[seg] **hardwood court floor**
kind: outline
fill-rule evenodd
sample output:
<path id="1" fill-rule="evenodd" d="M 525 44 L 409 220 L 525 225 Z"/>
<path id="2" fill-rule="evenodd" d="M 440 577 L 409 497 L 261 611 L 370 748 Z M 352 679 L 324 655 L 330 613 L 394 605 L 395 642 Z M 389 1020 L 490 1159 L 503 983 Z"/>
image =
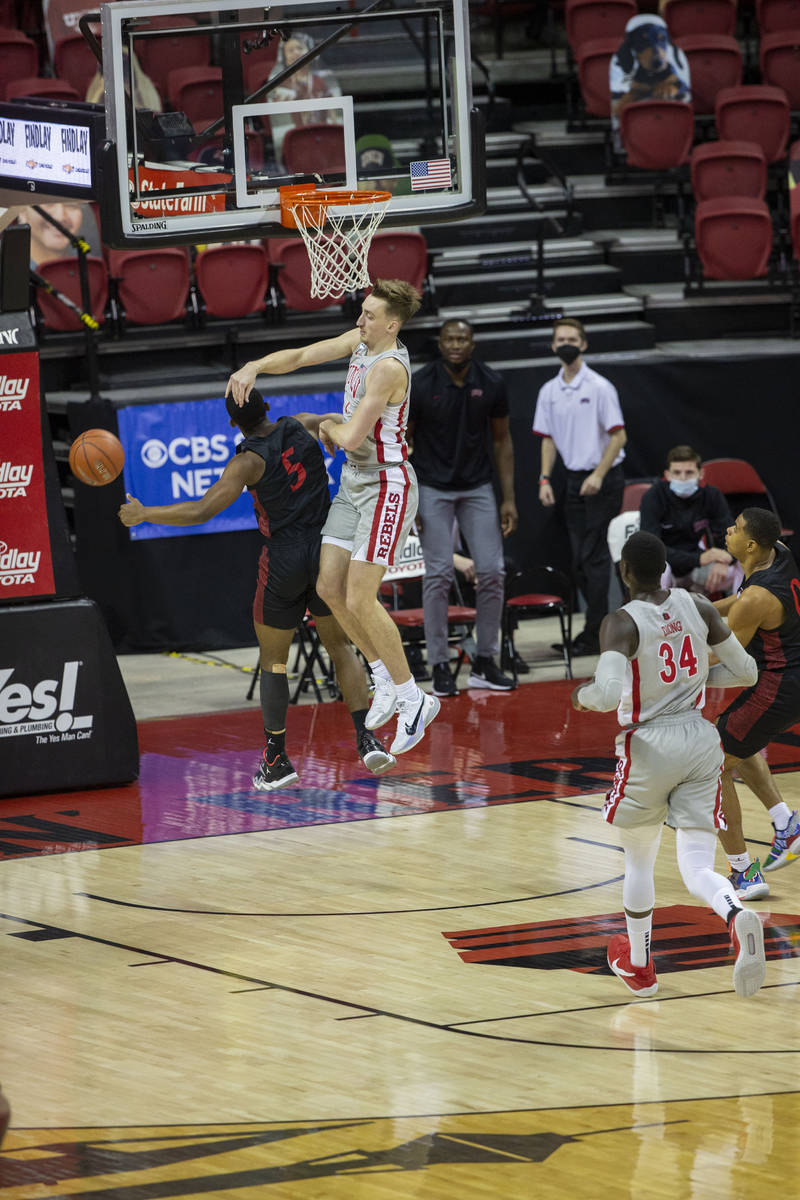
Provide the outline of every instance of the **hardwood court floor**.
<path id="1" fill-rule="evenodd" d="M 766 987 L 750 1002 L 734 996 L 725 929 L 683 890 L 674 861 L 674 836 L 666 830 L 657 868 L 656 956 L 658 996 L 635 1004 L 605 965 L 605 942 L 621 926 L 622 851 L 598 813 L 613 770 L 614 717 L 572 712 L 568 681 L 527 684 L 507 696 L 466 691 L 447 703 L 423 742 L 380 780 L 365 774 L 355 755 L 349 718 L 340 704 L 307 705 L 291 711 L 290 745 L 302 785 L 264 797 L 249 787 L 261 737 L 257 710 L 141 722 L 142 778 L 130 787 L 3 802 L 0 812 L 2 867 L 2 1082 L 13 1116 L 0 1156 L 0 1200 L 156 1200 L 161 1197 L 311 1200 L 414 1200 L 624 1197 L 712 1200 L 798 1195 L 800 1104 L 800 864 L 770 874 L 771 897 L 756 906 L 765 918 L 769 961 Z M 796 808 L 800 799 L 800 729 L 769 750 L 784 796 Z M 747 832 L 756 851 L 770 838 L 767 816 L 743 788 Z"/>

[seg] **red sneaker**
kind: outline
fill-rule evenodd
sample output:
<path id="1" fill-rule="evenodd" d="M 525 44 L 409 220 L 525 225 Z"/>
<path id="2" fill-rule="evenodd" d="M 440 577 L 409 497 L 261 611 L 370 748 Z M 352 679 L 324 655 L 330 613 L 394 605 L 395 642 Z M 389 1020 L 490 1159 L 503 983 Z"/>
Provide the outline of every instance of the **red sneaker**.
<path id="1" fill-rule="evenodd" d="M 612 972 L 617 975 L 631 992 L 640 997 L 651 996 L 657 992 L 658 982 L 651 955 L 647 966 L 634 966 L 630 960 L 630 947 L 629 938 L 624 934 L 617 934 L 609 940 L 607 958 L 608 964 Z"/>

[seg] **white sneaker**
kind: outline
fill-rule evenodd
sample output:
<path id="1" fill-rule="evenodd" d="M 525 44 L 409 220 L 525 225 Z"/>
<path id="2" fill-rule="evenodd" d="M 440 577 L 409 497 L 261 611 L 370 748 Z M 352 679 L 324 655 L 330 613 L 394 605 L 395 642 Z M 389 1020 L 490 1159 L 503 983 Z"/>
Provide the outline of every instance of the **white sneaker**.
<path id="1" fill-rule="evenodd" d="M 733 974 L 733 983 L 737 995 L 744 997 L 752 996 L 760 989 L 765 977 L 765 955 L 763 929 L 760 918 L 755 911 L 742 909 L 736 915 L 731 926 L 731 941 L 736 957 Z"/>
<path id="2" fill-rule="evenodd" d="M 394 714 L 397 709 L 397 695 L 395 686 L 392 680 L 376 676 L 373 680 L 374 690 L 372 702 L 368 713 L 365 719 L 365 727 L 370 730 L 378 728 L 387 722 Z"/>
<path id="3" fill-rule="evenodd" d="M 396 735 L 391 747 L 391 754 L 403 754 L 416 745 L 423 737 L 427 727 L 437 715 L 441 706 L 439 699 L 435 696 L 419 692 L 419 699 L 411 702 L 397 702 L 398 720 Z"/>

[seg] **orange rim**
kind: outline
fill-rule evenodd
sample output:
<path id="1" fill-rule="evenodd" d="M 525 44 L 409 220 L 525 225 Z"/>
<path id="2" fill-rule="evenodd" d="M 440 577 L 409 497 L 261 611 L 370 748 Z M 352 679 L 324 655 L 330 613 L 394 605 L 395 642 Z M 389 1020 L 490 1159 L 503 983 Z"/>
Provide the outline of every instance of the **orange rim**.
<path id="1" fill-rule="evenodd" d="M 284 227 L 295 228 L 299 225 L 319 224 L 324 220 L 328 207 L 385 203 L 392 198 L 389 191 L 365 190 L 343 190 L 321 189 L 313 185 L 299 185 L 282 186 L 279 190 L 280 194 L 281 223 Z"/>

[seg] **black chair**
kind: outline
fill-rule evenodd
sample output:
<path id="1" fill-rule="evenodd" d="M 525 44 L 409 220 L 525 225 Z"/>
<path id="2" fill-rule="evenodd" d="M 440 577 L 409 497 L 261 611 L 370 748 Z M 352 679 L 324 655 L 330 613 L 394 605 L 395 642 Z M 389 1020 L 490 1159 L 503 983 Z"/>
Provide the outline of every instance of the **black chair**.
<path id="1" fill-rule="evenodd" d="M 561 650 L 567 678 L 572 679 L 572 585 L 567 575 L 551 566 L 537 566 L 521 569 L 509 568 L 506 573 L 506 595 L 501 624 L 503 662 L 507 663 L 516 684 L 517 680 L 516 660 L 517 656 L 513 633 L 521 620 L 558 616 L 561 632 Z"/>

